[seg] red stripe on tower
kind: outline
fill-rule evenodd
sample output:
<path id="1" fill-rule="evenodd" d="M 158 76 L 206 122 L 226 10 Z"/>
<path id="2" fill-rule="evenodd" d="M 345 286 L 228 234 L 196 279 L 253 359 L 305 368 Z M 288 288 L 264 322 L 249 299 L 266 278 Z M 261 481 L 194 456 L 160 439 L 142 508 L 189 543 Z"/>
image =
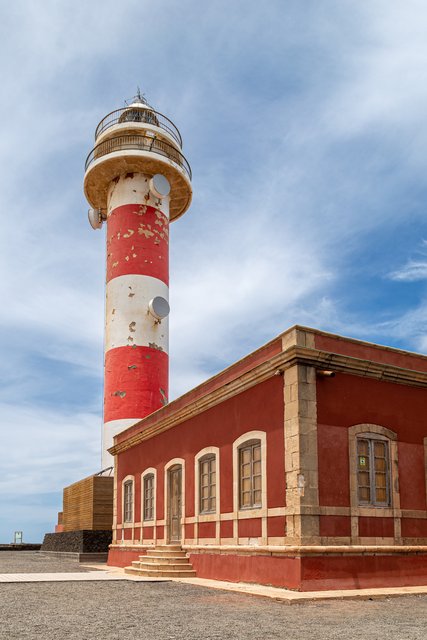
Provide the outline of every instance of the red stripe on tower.
<path id="1" fill-rule="evenodd" d="M 136 273 L 158 278 L 168 285 L 169 278 L 168 247 L 169 219 L 158 209 L 142 204 L 136 204 L 117 206 L 110 214 L 108 218 L 107 249 L 107 282 L 118 276 Z"/>

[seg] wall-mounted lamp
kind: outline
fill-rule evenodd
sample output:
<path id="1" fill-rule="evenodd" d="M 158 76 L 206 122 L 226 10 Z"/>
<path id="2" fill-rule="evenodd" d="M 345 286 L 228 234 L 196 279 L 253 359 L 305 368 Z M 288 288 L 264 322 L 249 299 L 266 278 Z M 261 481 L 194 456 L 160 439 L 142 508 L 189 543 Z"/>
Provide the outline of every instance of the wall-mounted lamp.
<path id="1" fill-rule="evenodd" d="M 335 371 L 329 370 L 316 370 L 316 375 L 320 377 L 335 377 Z"/>

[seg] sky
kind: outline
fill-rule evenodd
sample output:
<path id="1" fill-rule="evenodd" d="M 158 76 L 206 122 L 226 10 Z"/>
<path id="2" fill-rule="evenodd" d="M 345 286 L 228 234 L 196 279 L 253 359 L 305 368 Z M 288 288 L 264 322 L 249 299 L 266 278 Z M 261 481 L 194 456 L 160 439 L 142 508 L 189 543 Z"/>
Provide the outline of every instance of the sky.
<path id="1" fill-rule="evenodd" d="M 0 1 L 1 136 L 0 327 L 0 542 L 12 542 L 14 530 L 22 530 L 26 542 L 38 542 L 54 528 L 64 486 L 100 470 L 102 410 L 105 230 L 93 231 L 87 221 L 87 206 L 82 189 L 85 158 L 93 146 L 94 131 L 99 120 L 133 96 L 138 85 L 150 103 L 179 126 L 184 142 L 184 154 L 192 166 L 194 195 L 190 210 L 171 227 L 170 398 L 177 397 L 296 323 L 409 350 L 427 351 L 427 6 L 424 0 L 266 0 L 212 0 L 208 3 L 192 0 L 90 0 Z"/>

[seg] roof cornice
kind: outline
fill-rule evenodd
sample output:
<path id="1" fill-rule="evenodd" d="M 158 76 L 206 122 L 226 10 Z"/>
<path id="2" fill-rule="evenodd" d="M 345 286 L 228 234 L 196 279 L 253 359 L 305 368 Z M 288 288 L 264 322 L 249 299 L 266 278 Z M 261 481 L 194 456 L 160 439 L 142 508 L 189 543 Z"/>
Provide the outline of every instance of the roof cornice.
<path id="1" fill-rule="evenodd" d="M 248 372 L 182 407 L 164 417 L 159 416 L 159 420 L 144 428 L 144 423 L 149 420 L 151 416 L 141 421 L 141 431 L 118 443 L 108 450 L 112 455 L 116 455 L 142 442 L 162 433 L 199 414 L 227 400 L 276 375 L 280 375 L 294 365 L 303 365 L 320 369 L 325 369 L 357 376 L 388 382 L 423 388 L 427 388 L 427 372 L 405 369 L 394 365 L 367 360 L 295 345 L 274 356 L 267 361 L 258 365 Z"/>

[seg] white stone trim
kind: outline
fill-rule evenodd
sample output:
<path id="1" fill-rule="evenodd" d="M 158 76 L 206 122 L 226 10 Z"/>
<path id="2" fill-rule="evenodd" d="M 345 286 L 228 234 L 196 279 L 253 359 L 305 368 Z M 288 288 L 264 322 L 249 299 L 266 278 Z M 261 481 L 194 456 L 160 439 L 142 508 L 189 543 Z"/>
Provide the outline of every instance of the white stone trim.
<path id="1" fill-rule="evenodd" d="M 233 538 L 238 545 L 238 520 L 249 518 L 261 518 L 262 522 L 262 529 L 261 544 L 266 544 L 267 540 L 267 435 L 265 431 L 257 430 L 253 430 L 243 434 L 233 442 L 233 448 L 232 452 L 233 460 L 233 512 L 236 516 L 233 520 Z M 239 450 L 242 445 L 253 440 L 260 440 L 261 446 L 261 471 L 262 475 L 261 482 L 262 505 L 260 508 L 248 509 L 240 509 L 239 464 Z"/>
<path id="2" fill-rule="evenodd" d="M 141 527 L 147 527 L 156 526 L 156 516 L 157 510 L 156 506 L 157 500 L 157 469 L 154 467 L 150 467 L 141 473 Z M 153 503 L 153 520 L 144 520 L 144 477 L 150 475 L 154 475 L 153 486 L 154 490 Z"/>
<path id="3" fill-rule="evenodd" d="M 126 528 L 132 528 L 132 533 L 131 542 L 134 538 L 134 534 L 133 530 L 135 526 L 135 487 L 135 475 L 127 475 L 121 482 L 121 497 L 122 495 L 121 508 L 122 530 Z M 129 522 L 125 522 L 124 515 L 124 489 L 125 485 L 128 481 L 132 481 L 132 520 Z M 123 532 L 122 534 L 122 542 L 123 540 Z"/>
<path id="4" fill-rule="evenodd" d="M 210 446 L 204 448 L 197 453 L 194 460 L 195 467 L 194 476 L 195 501 L 194 505 L 195 509 L 194 526 L 194 538 L 198 541 L 198 523 L 203 522 L 216 521 L 216 544 L 218 544 L 220 540 L 220 449 L 215 446 Z M 202 458 L 209 455 L 215 455 L 216 489 L 216 497 L 215 501 L 216 507 L 215 511 L 210 513 L 200 513 L 200 462 Z"/>
<path id="5" fill-rule="evenodd" d="M 348 448 L 350 479 L 349 477 L 350 489 L 351 538 L 351 544 L 368 544 L 368 539 L 359 537 L 358 518 L 362 516 L 371 517 L 381 516 L 394 518 L 394 543 L 401 544 L 401 515 L 400 504 L 397 434 L 392 430 L 380 425 L 368 423 L 361 423 L 349 427 L 348 432 L 349 444 Z M 386 440 L 389 444 L 390 480 L 390 494 L 391 502 L 390 506 L 359 505 L 358 500 L 357 457 L 357 438 L 361 435 L 376 437 L 381 440 Z"/>
<path id="6" fill-rule="evenodd" d="M 169 528 L 168 505 L 168 473 L 171 468 L 176 465 L 181 465 L 181 538 L 181 542 L 183 545 L 185 538 L 185 494 L 186 490 L 185 477 L 185 460 L 182 458 L 173 458 L 166 463 L 164 469 L 164 541 L 167 542 L 169 538 Z"/>
<path id="7" fill-rule="evenodd" d="M 117 461 L 118 456 L 114 456 L 113 460 L 114 464 L 113 469 L 114 474 L 113 495 L 113 515 L 112 532 L 113 530 L 112 538 L 112 542 L 114 545 L 117 541 L 118 519 L 117 505 L 118 499 L 117 500 L 118 477 L 118 459 Z"/>

